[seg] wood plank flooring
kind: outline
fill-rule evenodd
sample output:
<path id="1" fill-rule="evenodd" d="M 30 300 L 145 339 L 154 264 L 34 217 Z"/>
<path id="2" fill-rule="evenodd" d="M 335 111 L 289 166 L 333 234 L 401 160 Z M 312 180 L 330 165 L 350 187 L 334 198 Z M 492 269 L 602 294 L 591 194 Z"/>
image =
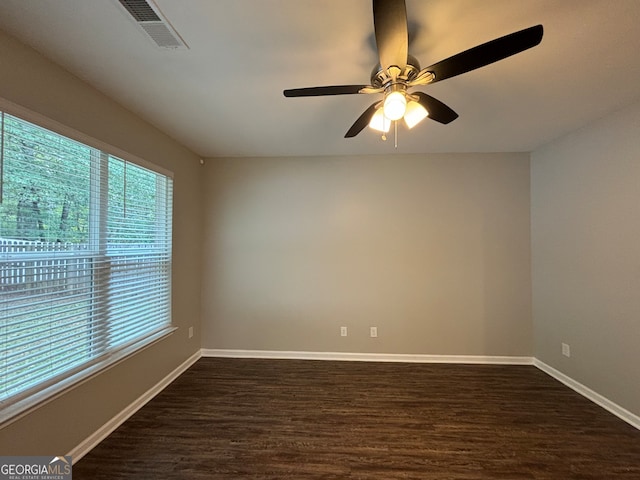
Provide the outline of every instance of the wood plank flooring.
<path id="1" fill-rule="evenodd" d="M 575 479 L 640 480 L 640 432 L 535 368 L 528 366 L 424 364 L 202 358 L 73 467 L 74 480 L 152 479 L 156 480 L 193 479 L 302 479 L 423 480 L 534 479 L 564 480 Z"/>

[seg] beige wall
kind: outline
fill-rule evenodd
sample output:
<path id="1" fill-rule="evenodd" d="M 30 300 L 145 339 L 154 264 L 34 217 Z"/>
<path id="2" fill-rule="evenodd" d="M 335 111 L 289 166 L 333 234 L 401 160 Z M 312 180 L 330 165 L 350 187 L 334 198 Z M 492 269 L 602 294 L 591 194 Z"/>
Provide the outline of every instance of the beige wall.
<path id="1" fill-rule="evenodd" d="M 442 155 L 305 158 L 254 158 L 208 159 L 206 169 L 202 344 L 204 348 L 474 355 L 532 355 L 530 287 L 529 154 L 446 154 Z M 379 338 L 369 338 L 369 326 L 378 326 Z M 349 337 L 339 337 L 339 326 L 349 327 Z"/>
<path id="2" fill-rule="evenodd" d="M 174 172 L 174 239 L 173 286 L 173 320 L 178 329 L 173 335 L 21 419 L 0 429 L 0 453 L 28 455 L 63 454 L 67 453 L 178 366 L 199 349 L 200 283 L 201 194 L 200 181 L 201 167 L 196 156 L 125 109 L 15 40 L 0 31 L 0 97 L 18 104 Z M 187 330 L 193 324 L 197 333 L 191 341 L 187 339 Z"/>
<path id="3" fill-rule="evenodd" d="M 640 108 L 638 103 L 538 150 L 532 155 L 532 231 L 533 309 L 536 357 L 637 415 L 640 414 Z M 571 358 L 561 356 L 561 342 L 571 345 Z"/>

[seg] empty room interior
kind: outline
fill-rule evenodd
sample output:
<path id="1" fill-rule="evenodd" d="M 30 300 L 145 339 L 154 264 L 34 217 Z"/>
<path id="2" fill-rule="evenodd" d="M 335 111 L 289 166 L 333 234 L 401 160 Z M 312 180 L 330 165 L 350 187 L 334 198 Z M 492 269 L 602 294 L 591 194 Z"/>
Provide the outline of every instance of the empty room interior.
<path id="1" fill-rule="evenodd" d="M 70 456 L 76 478 L 112 478 L 640 479 L 640 54 L 640 3 L 636 0 L 373 0 L 188 0 L 1 0 L 0 5 L 0 108 L 2 115 L 0 181 L 0 456 Z"/>

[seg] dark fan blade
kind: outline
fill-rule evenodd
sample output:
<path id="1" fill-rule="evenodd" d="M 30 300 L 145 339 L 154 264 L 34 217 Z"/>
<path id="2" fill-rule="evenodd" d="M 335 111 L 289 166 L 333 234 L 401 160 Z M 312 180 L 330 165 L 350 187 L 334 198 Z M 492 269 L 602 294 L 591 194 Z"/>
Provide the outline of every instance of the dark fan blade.
<path id="1" fill-rule="evenodd" d="M 537 25 L 493 40 L 470 49 L 448 58 L 424 69 L 431 71 L 436 75 L 432 83 L 456 76 L 482 67 L 503 59 L 538 45 L 542 41 L 543 31 L 542 25 Z"/>
<path id="2" fill-rule="evenodd" d="M 368 125 L 376 110 L 376 108 L 380 102 L 375 102 L 358 118 L 345 135 L 345 138 L 351 138 L 357 135 Z"/>
<path id="3" fill-rule="evenodd" d="M 449 107 L 440 101 L 422 92 L 414 92 L 413 94 L 419 97 L 419 103 L 426 108 L 429 113 L 428 118 L 443 124 L 447 124 L 458 118 L 458 114 Z"/>
<path id="4" fill-rule="evenodd" d="M 319 96 L 336 95 L 357 94 L 363 88 L 369 85 L 340 85 L 338 86 L 329 86 L 315 87 L 292 89 L 284 90 L 283 93 L 285 97 L 298 97 Z"/>
<path id="5" fill-rule="evenodd" d="M 405 0 L 373 0 L 373 5 L 374 25 L 376 42 L 381 66 L 385 72 L 391 66 L 396 65 L 402 70 L 406 67 L 408 52 L 408 32 Z"/>

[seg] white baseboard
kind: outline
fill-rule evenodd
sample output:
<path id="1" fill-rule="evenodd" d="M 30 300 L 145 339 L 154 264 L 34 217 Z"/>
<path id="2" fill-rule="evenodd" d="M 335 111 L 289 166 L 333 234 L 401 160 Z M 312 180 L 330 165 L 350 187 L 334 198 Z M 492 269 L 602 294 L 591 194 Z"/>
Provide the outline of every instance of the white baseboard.
<path id="1" fill-rule="evenodd" d="M 598 405 L 634 427 L 640 430 L 640 417 L 636 415 L 582 384 L 538 359 L 534 359 L 534 365 L 541 370 L 549 375 Z"/>
<path id="2" fill-rule="evenodd" d="M 256 358 L 273 359 L 331 360 L 346 361 L 391 362 L 422 363 L 449 363 L 472 364 L 496 364 L 519 365 L 533 365 L 533 357 L 519 356 L 486 356 L 464 355 L 441 355 L 407 354 L 363 353 L 335 352 L 274 351 L 264 350 L 206 349 L 201 349 L 202 357 Z"/>
<path id="3" fill-rule="evenodd" d="M 74 464 L 121 425 L 147 403 L 183 373 L 201 357 L 201 352 L 198 351 L 186 360 L 154 386 L 120 412 L 99 429 L 87 438 L 66 455 L 71 455 Z"/>

